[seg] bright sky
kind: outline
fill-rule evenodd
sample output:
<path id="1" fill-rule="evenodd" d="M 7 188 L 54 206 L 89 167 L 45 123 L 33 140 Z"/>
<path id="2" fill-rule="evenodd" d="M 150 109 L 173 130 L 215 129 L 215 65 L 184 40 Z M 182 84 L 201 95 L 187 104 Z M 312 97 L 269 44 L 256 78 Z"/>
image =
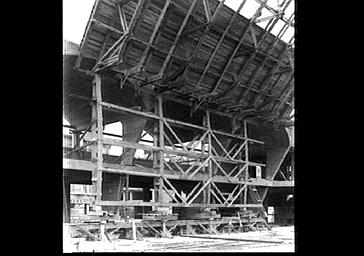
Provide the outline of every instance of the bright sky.
<path id="1" fill-rule="evenodd" d="M 63 0 L 63 37 L 64 39 L 75 43 L 80 44 L 89 18 L 91 13 L 92 8 L 95 0 Z M 254 14 L 259 5 L 255 0 L 247 0 L 243 8 L 240 13 L 241 14 L 246 17 L 249 18 Z M 243 0 L 226 0 L 225 4 L 234 10 L 236 10 L 242 1 Z M 283 37 L 283 41 L 288 41 L 292 36 L 294 32 L 293 28 L 291 26 Z M 285 13 L 285 17 L 287 18 L 291 15 L 294 10 L 294 1 L 292 1 Z M 282 26 L 284 25 L 284 21 L 279 21 L 274 28 L 272 32 L 273 34 L 277 34 Z M 274 8 L 276 8 L 278 2 L 279 4 L 283 0 L 268 0 L 268 4 Z M 267 17 L 272 15 L 268 10 L 264 8 L 262 14 L 261 18 Z M 264 28 L 268 21 L 257 24 Z"/>

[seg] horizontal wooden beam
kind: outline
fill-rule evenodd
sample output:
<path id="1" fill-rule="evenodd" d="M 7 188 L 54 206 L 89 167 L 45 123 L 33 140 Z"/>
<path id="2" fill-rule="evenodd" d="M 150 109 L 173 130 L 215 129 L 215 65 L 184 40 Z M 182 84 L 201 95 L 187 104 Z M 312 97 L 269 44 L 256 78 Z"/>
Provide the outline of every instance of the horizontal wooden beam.
<path id="1" fill-rule="evenodd" d="M 218 239 L 222 240 L 239 241 L 249 242 L 262 243 L 283 243 L 283 241 L 268 240 L 250 239 L 233 238 L 227 237 L 208 236 L 205 235 L 183 235 L 183 237 L 201 238 L 206 239 L 211 239 L 218 240 Z"/>
<path id="2" fill-rule="evenodd" d="M 106 173 L 125 174 L 148 177 L 160 177 L 159 170 L 156 169 L 138 166 L 121 166 L 117 164 L 103 163 L 102 171 Z M 220 175 L 215 175 L 212 179 L 213 182 L 221 183 L 240 184 L 254 185 L 258 186 L 273 187 L 294 187 L 294 181 L 278 181 L 262 179 L 257 179 L 251 178 L 247 180 L 236 178 L 232 178 L 228 179 L 224 176 Z M 66 169 L 74 170 L 93 171 L 95 167 L 95 163 L 91 162 L 91 161 L 63 158 L 63 168 Z M 173 171 L 165 170 L 164 177 L 168 179 L 180 180 L 199 181 L 207 181 L 210 175 L 198 173 L 193 176 L 194 177 L 188 178 L 184 176 L 178 171 Z"/>
<path id="3" fill-rule="evenodd" d="M 218 219 L 214 220 L 169 220 L 165 222 L 165 226 L 172 227 L 176 225 L 180 226 L 193 225 L 199 225 L 195 222 L 197 222 L 202 225 L 212 224 L 214 225 L 227 224 L 230 220 L 232 224 L 233 223 L 239 223 L 239 220 L 235 219 L 228 220 L 226 219 Z M 109 222 L 105 224 L 105 229 L 126 228 L 131 228 L 133 223 L 129 222 L 123 222 L 117 223 Z M 86 223 L 70 223 L 69 226 L 74 228 L 79 227 L 80 227 L 87 230 L 91 229 L 96 230 L 100 228 L 100 224 Z M 162 222 L 160 221 L 149 221 L 143 220 L 139 222 L 135 222 L 136 228 L 145 227 L 145 223 L 149 223 L 147 224 L 154 227 L 162 227 Z M 241 221 L 244 222 L 244 220 Z"/>
<path id="4" fill-rule="evenodd" d="M 117 105 L 105 102 L 100 103 L 104 108 L 106 110 L 117 110 L 141 116 L 148 118 L 159 120 L 161 118 L 160 117 L 154 114 L 140 111 Z M 201 126 L 184 122 L 167 118 L 163 118 L 169 123 L 179 125 L 192 128 L 203 130 L 208 130 L 208 128 L 206 127 Z M 247 140 L 251 142 L 262 144 L 264 144 L 264 142 L 257 140 L 235 135 L 220 131 L 216 130 L 211 130 L 211 132 L 218 134 L 227 136 L 232 137 L 238 139 Z"/>
<path id="5" fill-rule="evenodd" d="M 145 206 L 166 207 L 171 207 L 169 206 L 176 207 L 207 207 L 211 208 L 216 207 L 227 207 L 226 205 L 216 204 L 193 204 L 173 203 L 159 203 L 153 202 L 133 201 L 96 201 L 95 203 L 96 205 L 105 206 Z M 241 207 L 260 208 L 264 206 L 261 204 L 234 204 L 229 207 Z"/>

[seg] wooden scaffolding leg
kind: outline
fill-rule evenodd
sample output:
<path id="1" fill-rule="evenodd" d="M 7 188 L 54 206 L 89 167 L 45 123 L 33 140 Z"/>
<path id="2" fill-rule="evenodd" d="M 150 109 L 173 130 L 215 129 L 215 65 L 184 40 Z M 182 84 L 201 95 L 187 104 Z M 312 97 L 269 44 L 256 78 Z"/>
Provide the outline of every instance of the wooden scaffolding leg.
<path id="1" fill-rule="evenodd" d="M 132 226 L 132 238 L 135 242 L 137 239 L 137 233 L 135 221 L 134 219 L 131 220 Z"/>
<path id="2" fill-rule="evenodd" d="M 70 223 L 70 184 L 67 176 L 63 176 L 63 222 L 66 223 Z"/>
<path id="3" fill-rule="evenodd" d="M 92 138 L 97 140 L 97 144 L 92 145 L 91 159 L 95 164 L 95 168 L 92 174 L 92 183 L 94 190 L 95 195 L 96 193 L 96 201 L 100 201 L 102 196 L 102 179 L 103 147 L 102 141 L 103 135 L 103 127 L 102 104 L 102 90 L 101 86 L 102 80 L 100 74 L 95 74 L 95 76 L 92 85 L 92 97 L 97 100 L 92 104 L 92 118 L 93 124 L 91 128 L 92 134 Z"/>

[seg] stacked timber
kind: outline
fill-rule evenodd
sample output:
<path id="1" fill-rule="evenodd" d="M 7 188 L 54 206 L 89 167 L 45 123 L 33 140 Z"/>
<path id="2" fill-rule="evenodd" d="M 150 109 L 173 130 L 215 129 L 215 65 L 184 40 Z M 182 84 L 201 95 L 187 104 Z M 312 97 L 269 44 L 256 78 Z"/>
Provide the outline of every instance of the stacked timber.
<path id="1" fill-rule="evenodd" d="M 178 214 L 174 214 L 156 213 L 148 213 L 141 215 L 143 216 L 143 220 L 155 221 L 168 220 L 177 220 L 178 218 Z"/>
<path id="2" fill-rule="evenodd" d="M 203 211 L 205 212 L 197 213 L 193 213 L 191 216 L 192 219 L 216 219 L 221 217 L 221 214 L 217 214 L 216 211 Z"/>

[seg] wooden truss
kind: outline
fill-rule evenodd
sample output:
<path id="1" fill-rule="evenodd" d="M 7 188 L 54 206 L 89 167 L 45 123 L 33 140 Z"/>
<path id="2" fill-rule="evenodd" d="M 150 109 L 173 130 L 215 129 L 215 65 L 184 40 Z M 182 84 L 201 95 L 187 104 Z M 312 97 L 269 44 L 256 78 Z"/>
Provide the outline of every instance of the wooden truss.
<path id="1" fill-rule="evenodd" d="M 158 85 L 160 92 L 171 90 L 182 85 L 186 79 L 185 72 L 190 68 L 198 68 L 193 63 L 197 58 L 197 54 L 209 30 L 218 31 L 221 35 L 205 67 L 201 70 L 202 74 L 197 81 L 196 88 L 183 94 L 196 99 L 194 110 L 198 109 L 204 102 L 217 103 L 224 103 L 227 94 L 236 87 L 241 87 L 245 88 L 236 102 L 227 101 L 224 108 L 232 112 L 241 110 L 243 115 L 247 108 L 257 111 L 266 106 L 273 100 L 283 101 L 283 99 L 274 98 L 274 94 L 267 93 L 265 89 L 266 82 L 258 89 L 254 88 L 255 81 L 269 61 L 279 62 L 279 66 L 283 66 L 285 70 L 274 70 L 271 75 L 266 76 L 266 81 L 271 81 L 277 75 L 284 76 L 288 66 L 282 62 L 283 58 L 279 59 L 273 56 L 273 51 L 278 43 L 289 27 L 293 27 L 293 15 L 287 19 L 283 14 L 293 0 L 284 0 L 276 10 L 268 5 L 267 1 L 254 0 L 260 4 L 239 38 L 233 39 L 238 42 L 230 54 L 221 74 L 214 73 L 210 67 L 218 52 L 224 40 L 230 39 L 229 31 L 240 12 L 245 5 L 246 0 L 242 0 L 238 8 L 223 30 L 214 25 L 216 18 L 224 4 L 225 0 L 220 1 L 213 13 L 207 0 L 199 1 L 193 0 L 173 41 L 171 46 L 168 50 L 160 49 L 154 45 L 160 36 L 161 31 L 169 16 L 172 9 L 177 7 L 170 0 L 166 0 L 147 43 L 132 35 L 137 29 L 146 10 L 150 4 L 150 0 L 138 0 L 129 24 L 126 20 L 123 8 L 128 1 L 117 1 L 115 8 L 118 11 L 113 14 L 118 16 L 121 30 L 116 29 L 112 26 L 103 23 L 93 17 L 90 22 L 108 29 L 104 45 L 108 40 L 110 30 L 120 35 L 118 39 L 105 53 L 106 46 L 103 45 L 100 56 L 92 72 L 98 72 L 104 69 L 109 68 L 123 74 L 120 83 L 121 88 L 127 80 L 132 77 L 139 79 L 136 75 L 144 70 L 150 57 L 151 50 L 162 53 L 165 57 L 158 74 L 147 76 L 143 75 L 140 82 L 134 85 L 139 88 L 152 83 Z M 120 70 L 120 66 L 123 62 L 123 56 L 129 41 L 135 41 L 145 46 L 141 58 L 136 66 Z M 225 91 L 218 90 L 222 82 L 226 80 L 226 75 L 232 62 L 238 57 L 244 55 L 251 55 L 241 64 L 241 68 L 234 82 Z M 197 44 L 191 52 L 186 54 L 187 59 L 178 57 L 174 54 L 178 44 L 184 47 L 187 37 L 201 31 Z M 189 29 L 187 25 L 190 18 L 194 16 L 193 12 L 199 4 L 203 6 L 206 16 L 206 23 Z M 201 84 L 204 77 L 211 73 L 220 77 L 210 92 L 199 95 L 193 95 L 201 90 Z M 243 104 L 250 91 L 258 93 L 260 98 L 262 94 L 270 98 L 260 106 L 256 106 L 256 99 L 251 107 Z M 262 45 L 279 20 L 285 24 L 274 41 L 263 51 Z M 243 84 L 242 80 L 247 69 L 258 56 L 263 56 L 261 64 L 257 65 L 250 77 L 248 82 Z M 264 21 L 268 21 L 263 35 L 258 39 L 253 25 Z M 176 71 L 170 73 L 166 72 L 170 64 L 175 58 L 182 66 Z M 267 10 L 273 14 L 268 17 L 260 18 L 263 9 Z M 245 41 L 249 32 L 253 40 L 253 45 Z M 290 69 L 286 72 L 293 72 L 293 61 L 290 61 Z M 241 52 L 241 45 L 250 50 Z M 81 52 L 77 62 L 78 66 L 83 53 Z M 290 106 L 290 102 L 285 102 Z"/>
<path id="2" fill-rule="evenodd" d="M 262 207 L 262 201 L 258 200 L 248 203 L 247 195 L 249 187 L 256 183 L 250 183 L 248 168 L 256 166 L 266 166 L 262 164 L 249 161 L 249 143 L 264 144 L 260 141 L 248 138 L 247 129 L 247 123 L 243 122 L 243 135 L 232 134 L 212 129 L 210 123 L 210 114 L 208 109 L 205 113 L 204 125 L 200 126 L 164 117 L 163 110 L 163 98 L 159 95 L 155 104 L 156 113 L 147 113 L 102 101 L 101 83 L 103 78 L 96 72 L 93 84 L 93 100 L 92 107 L 91 138 L 92 160 L 94 164 L 94 170 L 92 176 L 92 182 L 96 196 L 96 203 L 100 205 L 142 205 L 196 207 Z M 120 146 L 125 150 L 130 149 L 141 149 L 152 152 L 153 170 L 157 175 L 155 179 L 155 187 L 158 195 L 165 193 L 170 197 L 172 202 L 163 202 L 163 197 L 156 196 L 156 202 L 134 202 L 124 198 L 122 201 L 101 201 L 102 192 L 102 172 L 108 170 L 103 161 L 102 150 L 104 144 Z M 156 134 L 153 145 L 148 145 L 107 138 L 103 137 L 103 111 L 113 111 L 127 113 L 154 120 Z M 173 180 L 164 171 L 180 172 L 179 179 L 194 180 L 196 184 L 189 194 L 185 195 L 175 187 Z M 175 127 L 198 130 L 200 133 L 187 143 L 183 143 L 181 139 L 175 131 Z M 220 183 L 214 176 L 224 176 L 225 182 L 235 185 L 229 192 L 221 192 Z M 228 148 L 220 140 L 225 137 L 235 141 L 234 147 Z M 203 195 L 203 202 L 196 202 L 197 197 Z M 195 178 L 201 174 L 206 178 L 200 179 Z M 131 174 L 142 175 L 137 172 L 130 172 L 127 177 Z M 128 187 L 128 179 L 123 186 Z M 234 167 L 227 169 L 226 164 Z"/>
<path id="3" fill-rule="evenodd" d="M 221 37 L 209 58 L 195 89 L 185 94 L 190 95 L 197 92 L 204 76 L 209 73 L 211 64 L 224 40 L 229 38 L 229 31 L 240 11 L 244 7 L 246 0 L 242 2 L 224 30 L 218 28 L 213 24 L 225 0 L 220 1 L 213 13 L 207 0 L 193 0 L 186 13 L 170 48 L 166 50 L 157 48 L 154 43 L 158 38 L 173 6 L 172 0 L 166 0 L 147 42 L 143 42 L 133 36 L 141 22 L 143 14 L 150 4 L 150 0 L 138 0 L 131 19 L 128 23 L 123 8 L 127 1 L 116 1 L 116 13 L 122 29 L 118 30 L 93 18 L 89 21 L 119 35 L 118 39 L 108 49 L 104 43 L 98 60 L 91 72 L 94 76 L 92 95 L 92 121 L 89 127 L 93 138 L 88 146 L 92 147 L 92 160 L 95 166 L 92 176 L 92 182 L 95 189 L 97 203 L 101 205 L 138 205 L 200 207 L 261 207 L 264 198 L 259 198 L 259 193 L 254 193 L 253 186 L 259 183 L 250 182 L 248 168 L 266 165 L 249 161 L 249 147 L 250 143 L 263 144 L 263 142 L 247 138 L 247 122 L 243 119 L 244 136 L 213 130 L 210 124 L 210 110 L 205 110 L 205 123 L 201 126 L 167 118 L 163 113 L 163 97 L 159 96 L 156 103 L 156 113 L 147 113 L 102 101 L 101 85 L 102 81 L 100 72 L 105 69 L 113 69 L 123 63 L 123 57 L 129 41 L 137 41 L 145 46 L 141 58 L 136 66 L 118 72 L 124 73 L 119 85 L 123 87 L 128 78 L 133 77 L 144 69 L 148 62 L 151 50 L 161 52 L 165 57 L 158 73 L 148 77 L 136 85 L 138 88 L 157 81 L 163 87 L 162 91 L 174 89 L 166 83 L 183 77 L 188 68 L 194 68 L 194 62 L 204 39 L 211 28 L 221 33 Z M 288 20 L 282 15 L 292 0 L 283 1 L 281 10 L 275 10 L 268 6 L 266 1 L 256 1 L 261 4 L 239 38 L 228 59 L 218 80 L 210 92 L 198 96 L 194 109 L 199 108 L 203 102 L 223 102 L 227 94 L 236 86 L 243 87 L 247 90 L 242 91 L 238 101 L 225 103 L 224 107 L 229 110 L 243 113 L 251 109 L 258 111 L 269 104 L 274 104 L 273 110 L 280 109 L 293 94 L 293 89 L 289 89 L 293 79 L 289 79 L 283 96 L 278 98 L 264 92 L 267 88 L 275 89 L 276 84 L 270 82 L 275 78 L 279 84 L 279 77 L 289 72 L 288 76 L 293 77 L 293 67 L 286 68 L 284 60 L 291 52 L 290 44 L 281 52 L 279 58 L 273 57 L 273 50 L 288 28 L 293 25 L 293 14 Z M 173 200 L 169 203 L 163 201 L 163 197 L 157 197 L 156 202 L 142 202 L 137 204 L 129 200 L 117 201 L 102 201 L 102 173 L 109 170 L 103 161 L 102 150 L 104 144 L 123 147 L 124 151 L 130 149 L 141 149 L 151 152 L 153 163 L 153 175 L 157 173 L 157 177 L 153 176 L 155 180 L 155 187 L 159 195 L 165 192 Z M 126 113 L 155 121 L 153 146 L 104 137 L 102 122 L 103 111 L 110 111 Z M 240 56 L 251 54 L 242 64 L 234 83 L 225 91 L 218 90 L 233 60 Z M 186 38 L 198 31 L 201 31 L 197 44 L 190 54 L 186 53 L 186 59 L 175 56 L 176 47 L 184 44 Z M 173 183 L 173 178 L 165 173 L 175 171 L 180 174 L 179 179 L 196 181 L 195 187 L 186 195 L 182 194 Z M 206 15 L 206 23 L 191 29 L 185 29 L 189 20 L 198 4 L 202 4 Z M 198 130 L 198 135 L 189 144 L 184 143 L 175 130 L 175 127 Z M 263 43 L 279 19 L 286 23 L 272 43 L 263 51 Z M 268 61 L 279 63 L 266 75 L 261 89 L 254 89 L 254 83 Z M 255 68 L 246 84 L 242 84 L 243 74 L 258 55 L 263 55 L 263 60 Z M 258 39 L 253 28 L 253 24 L 265 21 L 269 21 L 262 36 Z M 167 75 L 168 66 L 174 59 L 184 63 L 179 70 Z M 255 99 L 252 106 L 243 105 L 249 91 L 259 92 L 259 97 Z M 235 143 L 230 149 L 221 142 L 223 137 L 230 137 Z M 220 183 L 229 183 L 235 186 L 228 192 L 222 192 Z M 264 18 L 258 18 L 263 8 L 267 9 L 274 15 Z M 128 175 L 141 175 L 140 172 L 115 171 L 112 172 Z M 253 37 L 253 46 L 244 41 L 249 32 Z M 258 106 L 261 95 L 269 98 Z M 252 203 L 247 203 L 250 194 L 257 194 L 257 197 L 251 197 Z M 249 49 L 246 53 L 240 51 L 242 45 Z M 203 203 L 197 203 L 196 199 L 203 195 Z M 82 51 L 75 66 L 79 67 Z M 216 179 L 221 175 L 224 179 Z M 234 167 L 227 169 L 227 165 Z"/>

